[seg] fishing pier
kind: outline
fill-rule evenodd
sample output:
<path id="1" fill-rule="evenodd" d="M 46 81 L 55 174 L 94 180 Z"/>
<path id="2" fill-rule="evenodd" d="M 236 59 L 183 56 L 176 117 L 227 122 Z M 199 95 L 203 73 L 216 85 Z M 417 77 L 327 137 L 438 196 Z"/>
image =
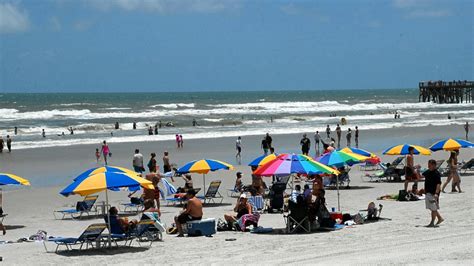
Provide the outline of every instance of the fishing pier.
<path id="1" fill-rule="evenodd" d="M 463 81 L 423 81 L 419 82 L 419 102 L 449 103 L 469 103 L 474 102 L 473 98 L 474 94 L 474 81 L 469 81 L 465 80 Z"/>

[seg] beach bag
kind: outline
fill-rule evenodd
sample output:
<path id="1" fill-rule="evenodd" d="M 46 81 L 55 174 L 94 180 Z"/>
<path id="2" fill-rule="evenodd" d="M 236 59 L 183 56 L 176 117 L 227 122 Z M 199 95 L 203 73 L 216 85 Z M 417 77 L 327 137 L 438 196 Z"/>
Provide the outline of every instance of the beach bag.
<path id="1" fill-rule="evenodd" d="M 408 194 L 406 190 L 399 190 L 398 201 L 408 201 Z"/>
<path id="2" fill-rule="evenodd" d="M 223 220 L 219 218 L 218 222 L 217 223 L 217 231 L 229 231 L 229 228 L 228 223 Z"/>

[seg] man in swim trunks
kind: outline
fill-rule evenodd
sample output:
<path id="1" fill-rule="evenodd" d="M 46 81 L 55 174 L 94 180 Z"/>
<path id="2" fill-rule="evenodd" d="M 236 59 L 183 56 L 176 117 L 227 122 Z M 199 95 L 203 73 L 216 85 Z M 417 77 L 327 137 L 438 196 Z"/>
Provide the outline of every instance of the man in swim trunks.
<path id="1" fill-rule="evenodd" d="M 186 194 L 187 201 L 186 208 L 179 215 L 174 218 L 177 230 L 178 230 L 178 237 L 184 237 L 182 225 L 188 223 L 186 222 L 197 220 L 201 220 L 203 215 L 203 210 L 202 203 L 199 199 L 195 197 L 196 193 L 194 189 L 189 189 Z"/>
<path id="2" fill-rule="evenodd" d="M 413 158 L 414 152 L 414 148 L 410 146 L 408 149 L 409 153 L 406 157 L 405 177 L 404 189 L 407 191 L 409 182 L 414 181 L 416 185 L 419 178 L 418 174 L 414 166 L 414 156 Z"/>

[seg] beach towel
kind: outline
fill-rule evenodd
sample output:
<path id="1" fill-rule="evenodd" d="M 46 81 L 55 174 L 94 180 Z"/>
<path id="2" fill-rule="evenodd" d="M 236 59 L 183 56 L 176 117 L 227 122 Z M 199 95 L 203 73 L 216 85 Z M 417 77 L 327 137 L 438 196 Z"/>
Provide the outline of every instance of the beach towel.
<path id="1" fill-rule="evenodd" d="M 172 195 L 177 193 L 177 189 L 165 178 L 163 178 L 162 181 L 167 191 L 167 196 Z M 165 198 L 164 196 L 163 198 Z"/>
<path id="2" fill-rule="evenodd" d="M 260 217 L 260 214 L 258 213 L 254 213 L 252 214 L 246 214 L 241 217 L 237 222 L 241 230 L 241 231 L 245 231 L 247 226 L 253 225 L 254 227 L 258 226 L 258 222 Z"/>

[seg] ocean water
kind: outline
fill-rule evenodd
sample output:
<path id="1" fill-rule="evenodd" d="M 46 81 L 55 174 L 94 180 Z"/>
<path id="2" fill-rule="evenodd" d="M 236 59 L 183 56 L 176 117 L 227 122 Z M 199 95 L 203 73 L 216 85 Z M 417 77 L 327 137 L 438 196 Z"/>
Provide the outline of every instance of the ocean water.
<path id="1" fill-rule="evenodd" d="M 30 93 L 18 94 L 14 93 L 0 94 L 0 134 L 4 137 L 8 134 L 13 136 L 16 149 L 98 143 L 105 139 L 114 142 L 173 140 L 176 134 L 182 134 L 184 139 L 211 138 L 231 136 L 259 135 L 267 132 L 279 134 L 323 131 L 328 123 L 333 129 L 343 116 L 348 123 L 343 130 L 357 125 L 361 130 L 397 127 L 418 127 L 432 125 L 462 124 L 467 121 L 474 122 L 474 104 L 450 104 L 418 103 L 418 89 L 393 89 L 391 90 L 345 90 L 323 91 L 277 91 L 251 92 L 149 93 L 52 93 L 36 94 Z M 148 136 L 147 126 L 153 126 L 161 120 L 163 126 L 158 135 Z M 73 126 L 75 135 L 69 135 L 67 128 Z M 401 119 L 394 120 L 395 111 L 401 114 Z M 192 127 L 192 119 L 196 119 L 199 126 Z M 119 122 L 120 130 L 114 129 L 114 122 Z M 132 124 L 135 120 L 138 129 L 132 130 Z M 41 132 L 44 128 L 47 136 L 42 139 Z M 14 126 L 18 127 L 18 135 L 14 136 Z M 166 127 L 166 123 L 172 123 L 174 127 Z"/>

